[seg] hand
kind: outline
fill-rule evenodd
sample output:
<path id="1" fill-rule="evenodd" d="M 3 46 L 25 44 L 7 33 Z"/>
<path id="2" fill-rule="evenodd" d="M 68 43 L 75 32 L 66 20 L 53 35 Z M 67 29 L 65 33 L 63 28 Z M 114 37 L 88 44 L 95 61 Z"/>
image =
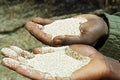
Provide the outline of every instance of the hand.
<path id="1" fill-rule="evenodd" d="M 73 73 L 67 80 L 118 80 L 120 79 L 120 66 L 119 62 L 113 59 L 106 57 L 97 51 L 97 50 L 90 46 L 86 45 L 71 45 L 70 48 L 75 51 L 82 55 L 90 57 L 91 59 L 90 63 L 74 72 Z M 5 56 L 10 58 L 5 58 L 2 60 L 2 64 L 7 67 L 21 74 L 22 75 L 34 80 L 42 80 L 46 78 L 49 78 L 45 76 L 47 75 L 39 71 L 32 69 L 32 68 L 22 64 L 20 63 L 24 61 L 24 58 L 24 56 L 29 55 L 27 56 L 31 55 L 27 53 L 26 55 L 25 51 L 26 52 L 25 50 L 24 55 L 21 55 L 21 54 L 20 50 L 13 49 L 14 51 L 12 52 L 15 52 L 14 55 L 12 53 L 8 55 L 5 54 L 5 52 L 2 54 L 7 55 Z M 34 53 L 39 53 L 39 51 L 40 50 L 36 49 L 35 48 Z M 54 77 L 50 78 L 50 80 L 56 80 L 56 78 L 52 78 Z M 66 78 L 61 78 L 61 80 L 66 80 L 67 79 Z M 22 57 L 23 59 L 17 59 L 20 57 Z M 27 58 L 30 58 L 35 57 L 33 56 L 29 57 Z M 17 54 L 17 58 L 16 57 Z"/>
<path id="2" fill-rule="evenodd" d="M 98 43 L 96 42 L 100 40 L 102 45 L 102 43 L 104 43 L 107 38 L 108 33 L 108 29 L 107 25 L 103 19 L 95 15 L 87 14 L 83 14 L 85 15 L 82 15 L 74 17 L 75 18 L 83 17 L 87 19 L 88 21 L 84 23 L 82 23 L 82 27 L 81 25 L 80 30 L 81 34 L 77 36 L 75 35 L 59 35 L 55 37 L 52 40 L 52 36 L 51 38 L 50 34 L 45 34 L 47 33 L 43 32 L 44 26 L 45 25 L 52 23 L 53 21 L 51 20 L 39 18 L 36 18 L 31 21 L 26 23 L 25 28 L 36 38 L 40 41 L 44 43 L 45 44 L 52 46 L 60 46 L 64 45 L 79 44 L 85 44 L 95 46 L 96 43 Z M 39 23 L 39 27 L 38 25 Z M 36 26 L 37 24 L 37 28 Z"/>

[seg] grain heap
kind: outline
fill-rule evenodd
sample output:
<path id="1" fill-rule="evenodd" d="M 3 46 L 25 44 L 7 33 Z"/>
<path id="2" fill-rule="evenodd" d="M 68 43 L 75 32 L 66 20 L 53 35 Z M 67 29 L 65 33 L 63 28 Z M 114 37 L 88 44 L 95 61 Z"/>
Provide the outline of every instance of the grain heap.
<path id="1" fill-rule="evenodd" d="M 57 20 L 50 24 L 44 26 L 43 32 L 44 31 L 46 33 L 51 35 L 52 36 L 52 40 L 55 36 L 62 35 L 80 35 L 80 29 L 79 29 L 81 24 L 88 21 L 87 20 L 87 19 L 81 17 L 79 18 L 69 18 L 61 20 Z"/>
<path id="2" fill-rule="evenodd" d="M 28 62 L 26 64 L 32 67 L 34 68 L 32 69 L 38 70 L 44 73 L 46 73 L 51 76 L 54 77 L 70 77 L 72 73 L 73 72 L 78 69 L 79 69 L 83 66 L 84 66 L 89 63 L 90 59 L 90 58 L 80 55 L 78 55 L 72 50 L 67 46 L 63 46 L 63 47 L 42 47 L 43 49 L 45 48 L 46 51 L 46 48 L 49 49 L 53 50 L 52 51 L 52 52 L 44 54 L 39 54 L 35 55 L 35 57 L 26 61 Z M 76 60 L 75 58 L 76 56 L 77 58 Z M 73 56 L 75 57 L 71 57 L 72 56 Z M 79 59 L 78 57 L 79 56 Z"/>

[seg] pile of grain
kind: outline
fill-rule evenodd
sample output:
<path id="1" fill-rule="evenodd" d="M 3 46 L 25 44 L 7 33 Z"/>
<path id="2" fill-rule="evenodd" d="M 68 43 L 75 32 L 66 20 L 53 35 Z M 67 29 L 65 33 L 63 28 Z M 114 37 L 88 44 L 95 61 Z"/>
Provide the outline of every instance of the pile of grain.
<path id="1" fill-rule="evenodd" d="M 42 54 L 38 54 L 33 58 L 28 60 L 26 64 L 32 67 L 34 68 L 32 69 L 38 70 L 44 73 L 46 73 L 51 76 L 54 77 L 70 77 L 72 73 L 73 72 L 78 69 L 79 69 L 83 66 L 84 66 L 89 63 L 90 59 L 90 58 L 80 55 L 78 56 L 81 58 L 77 59 L 76 59 L 72 57 L 71 56 L 72 55 L 74 55 L 74 51 L 72 51 L 72 53 L 67 53 L 71 51 L 71 50 L 68 46 L 64 46 L 62 47 L 42 47 L 43 49 L 46 48 L 44 49 L 48 48 L 53 50 L 52 51 L 51 53 Z M 69 55 L 70 54 L 70 57 Z"/>
<path id="2" fill-rule="evenodd" d="M 62 35 L 80 35 L 80 29 L 79 29 L 81 24 L 88 21 L 87 20 L 87 19 L 81 17 L 79 18 L 70 18 L 61 20 L 57 20 L 50 24 L 44 26 L 43 32 L 44 31 L 46 33 L 51 35 L 52 36 L 52 40 L 55 36 Z"/>

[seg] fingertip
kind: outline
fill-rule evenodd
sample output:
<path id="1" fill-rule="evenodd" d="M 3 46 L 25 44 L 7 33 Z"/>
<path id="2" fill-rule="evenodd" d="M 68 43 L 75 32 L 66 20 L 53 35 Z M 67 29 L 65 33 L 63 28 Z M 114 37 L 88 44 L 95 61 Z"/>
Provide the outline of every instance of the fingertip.
<path id="1" fill-rule="evenodd" d="M 63 39 L 64 41 L 65 36 L 56 36 L 53 40 L 53 44 L 59 46 L 63 44 Z"/>
<path id="2" fill-rule="evenodd" d="M 45 25 L 53 22 L 53 20 L 40 18 L 41 17 L 37 17 L 33 19 L 32 18 L 32 22 L 39 23 L 37 24 Z"/>
<path id="3" fill-rule="evenodd" d="M 60 46 L 62 44 L 62 40 L 57 38 L 53 39 L 53 45 L 58 46 Z"/>
<path id="4" fill-rule="evenodd" d="M 40 48 L 34 48 L 33 52 L 34 54 L 38 54 L 42 52 L 41 51 Z"/>
<path id="5" fill-rule="evenodd" d="M 1 51 L 4 56 L 16 59 L 18 56 L 18 54 L 13 50 L 9 48 L 2 48 Z"/>
<path id="6" fill-rule="evenodd" d="M 25 28 L 28 30 L 31 30 L 33 26 L 34 28 L 35 25 L 36 24 L 31 21 L 30 21 L 25 24 Z"/>

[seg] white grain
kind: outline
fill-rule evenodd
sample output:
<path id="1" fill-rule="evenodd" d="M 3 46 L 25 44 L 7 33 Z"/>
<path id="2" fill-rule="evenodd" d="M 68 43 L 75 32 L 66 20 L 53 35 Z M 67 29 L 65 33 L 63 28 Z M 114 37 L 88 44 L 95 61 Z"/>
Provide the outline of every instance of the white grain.
<path id="1" fill-rule="evenodd" d="M 52 36 L 52 39 L 57 36 L 62 35 L 80 35 L 80 27 L 82 23 L 87 22 L 87 19 L 81 17 L 79 18 L 69 18 L 61 20 L 57 20 L 50 24 L 44 26 L 44 27 L 43 31 L 48 34 Z"/>
<path id="2" fill-rule="evenodd" d="M 70 77 L 72 73 L 78 69 L 79 69 L 83 66 L 89 63 L 90 59 L 90 58 L 84 56 L 83 55 L 81 60 L 78 60 L 67 55 L 66 54 L 65 49 L 69 47 L 67 46 L 63 46 L 65 47 L 59 47 L 55 48 L 49 47 L 55 51 L 50 53 L 44 54 L 38 54 L 32 59 L 28 60 L 28 62 L 26 64 L 32 67 L 33 67 L 33 69 L 41 71 L 41 72 L 50 74 L 52 77 Z"/>

